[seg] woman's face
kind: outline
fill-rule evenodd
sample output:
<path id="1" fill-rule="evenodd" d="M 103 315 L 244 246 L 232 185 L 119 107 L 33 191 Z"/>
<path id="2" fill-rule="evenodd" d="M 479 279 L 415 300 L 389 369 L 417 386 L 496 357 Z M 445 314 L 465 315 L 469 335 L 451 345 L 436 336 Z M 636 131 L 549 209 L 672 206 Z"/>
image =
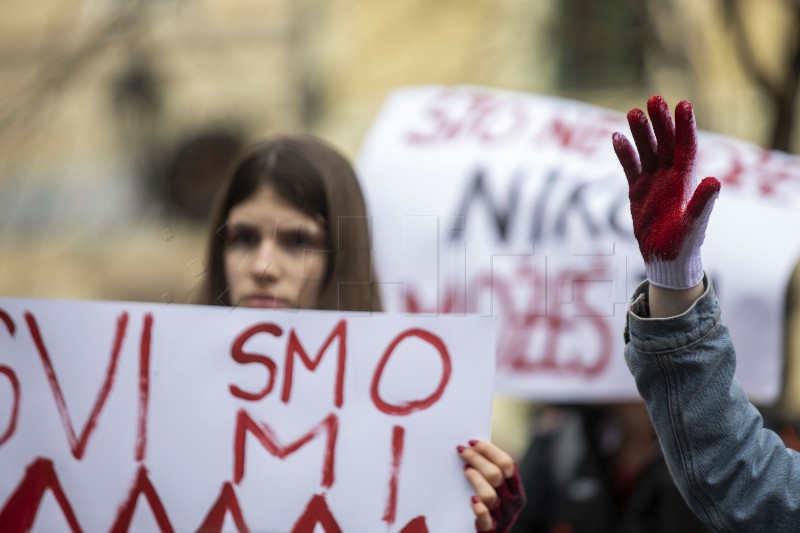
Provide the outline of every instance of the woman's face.
<path id="1" fill-rule="evenodd" d="M 224 260 L 225 274 L 230 303 L 234 306 L 297 309 L 316 307 L 326 270 L 327 258 L 323 249 L 325 245 L 325 230 L 321 223 L 282 198 L 270 186 L 261 186 L 253 195 L 231 208 L 226 226 Z"/>

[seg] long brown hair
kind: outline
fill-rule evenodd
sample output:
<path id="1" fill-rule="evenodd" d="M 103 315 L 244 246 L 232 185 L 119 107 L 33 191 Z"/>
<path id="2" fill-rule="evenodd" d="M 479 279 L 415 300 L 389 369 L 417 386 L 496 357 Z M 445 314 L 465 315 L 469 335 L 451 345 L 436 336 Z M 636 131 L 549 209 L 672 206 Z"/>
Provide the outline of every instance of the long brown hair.
<path id="1" fill-rule="evenodd" d="M 224 229 L 231 209 L 248 198 L 264 185 L 272 187 L 279 195 L 305 213 L 320 221 L 325 229 L 328 257 L 327 268 L 317 307 L 321 309 L 349 311 L 381 311 L 382 304 L 372 261 L 368 219 L 363 195 L 353 168 L 347 159 L 329 144 L 311 135 L 292 135 L 271 138 L 253 145 L 243 153 L 234 165 L 217 199 L 209 239 L 206 278 L 198 296 L 199 303 L 214 305 L 230 305 L 223 261 L 225 249 Z"/>

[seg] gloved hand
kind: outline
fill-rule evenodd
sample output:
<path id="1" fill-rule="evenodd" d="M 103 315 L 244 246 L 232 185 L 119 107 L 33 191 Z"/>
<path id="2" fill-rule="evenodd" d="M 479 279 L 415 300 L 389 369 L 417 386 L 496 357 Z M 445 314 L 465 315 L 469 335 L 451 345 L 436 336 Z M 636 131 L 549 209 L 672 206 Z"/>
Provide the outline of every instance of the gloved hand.
<path id="1" fill-rule="evenodd" d="M 493 521 L 493 527 L 490 529 L 476 529 L 480 533 L 506 533 L 513 526 L 526 503 L 526 495 L 519 474 L 518 469 L 515 468 L 513 476 L 509 478 L 505 478 L 500 486 L 496 488 L 498 499 L 494 506 L 488 509 Z"/>
<path id="2" fill-rule="evenodd" d="M 695 169 L 697 149 L 697 138 L 694 114 L 690 103 L 682 100 L 675 109 L 676 119 L 674 126 L 666 101 L 658 95 L 648 99 L 647 109 L 653 128 L 651 129 L 644 111 L 634 108 L 626 116 L 636 145 L 636 150 L 624 135 L 618 132 L 612 135 L 614 148 L 628 181 L 634 232 L 646 266 L 647 278 L 652 284 L 671 289 L 688 289 L 702 281 L 703 273 L 700 251 L 709 217 L 721 185 L 717 179 L 708 177 L 697 185 Z"/>
<path id="3" fill-rule="evenodd" d="M 526 496 L 515 461 L 511 456 L 492 442 L 483 440 L 471 440 L 468 446 L 457 446 L 456 450 L 465 463 L 464 475 L 476 491 L 472 498 L 472 508 L 476 518 L 475 525 L 479 533 L 508 533 L 526 503 Z"/>

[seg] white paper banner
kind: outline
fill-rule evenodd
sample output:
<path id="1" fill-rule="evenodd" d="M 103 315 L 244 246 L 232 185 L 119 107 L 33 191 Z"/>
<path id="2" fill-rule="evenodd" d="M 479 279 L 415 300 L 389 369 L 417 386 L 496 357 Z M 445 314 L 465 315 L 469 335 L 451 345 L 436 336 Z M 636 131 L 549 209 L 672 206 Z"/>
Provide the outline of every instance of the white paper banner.
<path id="1" fill-rule="evenodd" d="M 474 530 L 469 487 L 455 446 L 488 436 L 494 366 L 493 319 L 476 317 L 343 316 L 333 312 L 290 312 L 158 304 L 0 299 L 0 531 L 256 531 L 263 532 L 362 531 L 445 532 Z"/>
<path id="2" fill-rule="evenodd" d="M 500 315 L 497 388 L 504 392 L 539 400 L 606 401 L 639 398 L 622 356 L 624 316 L 629 295 L 644 276 L 644 267 L 632 233 L 626 181 L 611 145 L 611 132 L 630 133 L 624 115 L 578 102 L 475 87 L 430 87 L 399 89 L 389 97 L 362 146 L 358 166 L 372 216 L 376 262 L 388 309 L 408 312 Z M 800 158 L 764 150 L 728 137 L 700 133 L 699 175 L 717 177 L 724 183 L 708 229 L 702 256 L 722 301 L 724 321 L 731 327 L 739 357 L 738 375 L 755 401 L 774 401 L 781 384 L 784 292 L 800 251 Z"/>

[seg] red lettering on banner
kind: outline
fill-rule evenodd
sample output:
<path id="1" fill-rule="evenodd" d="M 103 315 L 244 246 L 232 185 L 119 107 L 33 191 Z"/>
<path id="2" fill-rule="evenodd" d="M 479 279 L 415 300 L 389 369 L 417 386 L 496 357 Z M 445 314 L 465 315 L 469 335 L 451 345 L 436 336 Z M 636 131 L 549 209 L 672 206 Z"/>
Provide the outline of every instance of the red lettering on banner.
<path id="1" fill-rule="evenodd" d="M 147 470 L 144 466 L 140 466 L 133 484 L 126 501 L 120 506 L 118 514 L 113 525 L 110 529 L 111 533 L 123 533 L 129 531 L 131 523 L 139 495 L 144 494 L 147 501 L 153 513 L 153 515 L 162 533 L 174 532 L 173 528 L 167 516 L 166 511 L 158 495 L 147 474 Z"/>
<path id="2" fill-rule="evenodd" d="M 149 402 L 149 376 L 152 332 L 153 318 L 152 314 L 148 313 L 144 316 L 144 321 L 140 344 L 139 387 L 139 408 L 138 419 L 137 442 L 135 454 L 136 460 L 140 462 L 144 460 L 145 456 L 147 440 L 147 421 Z"/>
<path id="3" fill-rule="evenodd" d="M 246 436 L 248 432 L 252 434 L 270 454 L 282 459 L 293 453 L 323 432 L 327 432 L 327 439 L 323 464 L 321 485 L 326 488 L 330 488 L 333 484 L 335 479 L 334 465 L 336 444 L 338 429 L 338 419 L 334 413 L 330 414 L 301 438 L 286 446 L 279 444 L 275 434 L 271 427 L 265 423 L 257 424 L 244 410 L 240 410 L 237 417 L 234 442 L 234 483 L 239 484 L 244 476 L 245 444 Z"/>
<path id="4" fill-rule="evenodd" d="M 51 460 L 39 457 L 27 467 L 25 475 L 0 512 L 0 531 L 7 533 L 20 533 L 30 531 L 35 519 L 45 491 L 49 489 L 55 498 L 73 532 L 78 532 L 82 531 L 74 512 L 59 481 Z"/>
<path id="5" fill-rule="evenodd" d="M 462 315 L 467 312 L 466 303 L 466 299 L 463 293 L 465 292 L 464 288 L 453 285 L 446 292 L 445 296 L 442 300 L 440 305 L 434 308 L 425 304 L 410 285 L 406 284 L 409 286 L 404 287 L 405 307 L 405 312 L 412 314 L 449 314 Z"/>
<path id="6" fill-rule="evenodd" d="M 780 194 L 782 185 L 794 186 L 795 191 L 800 191 L 800 171 L 796 162 L 788 160 L 788 156 L 780 154 L 774 151 L 762 150 L 760 159 L 752 167 L 758 186 L 759 191 L 762 195 L 771 197 Z"/>
<path id="7" fill-rule="evenodd" d="M 429 533 L 425 518 L 424 516 L 418 516 L 410 521 L 399 533 Z"/>
<path id="8" fill-rule="evenodd" d="M 314 371 L 321 361 L 323 355 L 330 346 L 334 339 L 338 339 L 337 367 L 334 400 L 335 407 L 342 407 L 344 391 L 344 377 L 346 357 L 346 320 L 341 320 L 335 326 L 317 353 L 314 359 L 310 359 L 296 335 L 295 330 L 291 331 L 287 345 L 283 388 L 282 393 L 282 401 L 287 404 L 290 398 L 293 378 L 294 354 L 298 355 L 307 369 Z"/>
<path id="9" fill-rule="evenodd" d="M 466 288 L 455 284 L 449 288 L 437 309 L 429 309 L 420 299 L 415 292 L 411 289 L 405 291 L 405 309 L 407 313 L 438 314 L 442 314 L 463 315 L 467 313 L 467 304 L 465 296 Z"/>
<path id="10" fill-rule="evenodd" d="M 231 354 L 234 360 L 242 364 L 253 363 L 262 364 L 267 369 L 269 376 L 264 388 L 260 391 L 255 393 L 247 392 L 234 385 L 230 385 L 230 392 L 236 397 L 252 401 L 257 401 L 268 395 L 273 390 L 275 379 L 275 375 L 277 370 L 276 365 L 272 359 L 266 356 L 244 352 L 243 347 L 244 343 L 257 333 L 268 333 L 276 337 L 280 337 L 284 331 L 274 323 L 260 323 L 249 328 L 236 337 L 231 349 Z"/>
<path id="11" fill-rule="evenodd" d="M 429 331 L 418 328 L 412 328 L 401 333 L 392 341 L 383 354 L 373 376 L 370 394 L 373 402 L 380 411 L 392 415 L 406 415 L 429 407 L 441 398 L 449 381 L 452 369 L 449 353 L 441 338 Z M 408 337 L 417 337 L 433 346 L 437 351 L 442 361 L 443 368 L 441 378 L 438 386 L 428 397 L 418 400 L 405 401 L 397 405 L 386 402 L 380 397 L 379 388 L 381 378 L 389 359 L 399 344 Z"/>
<path id="12" fill-rule="evenodd" d="M 507 275 L 500 273 L 478 275 L 472 284 L 474 292 L 459 298 L 450 296 L 458 293 L 458 283 L 453 284 L 446 292 L 447 296 L 439 312 L 446 313 L 476 312 L 482 294 L 488 292 L 492 302 L 498 303 L 498 314 L 502 317 L 501 330 L 498 336 L 498 366 L 511 368 L 517 373 L 565 373 L 591 378 L 603 372 L 610 362 L 613 348 L 613 332 L 606 318 L 586 300 L 587 284 L 593 281 L 588 273 L 563 272 L 548 288 L 546 276 L 531 265 L 522 263 L 517 270 Z M 574 353 L 568 358 L 561 357 L 562 344 L 566 337 L 582 328 L 594 334 L 595 338 L 579 353 Z M 561 305 L 546 302 L 547 294 L 557 294 L 559 287 L 570 283 L 574 290 L 574 312 L 572 316 L 565 315 Z M 404 287 L 406 310 L 411 313 L 430 313 L 431 309 L 422 305 L 420 297 L 409 283 Z M 515 304 L 511 288 L 518 293 L 527 289 L 530 295 L 522 305 Z M 535 338 L 540 340 L 541 352 L 533 359 L 528 352 Z M 595 352 L 587 357 L 589 351 Z"/>
<path id="13" fill-rule="evenodd" d="M 4 311 L 0 309 L 0 319 L 5 325 L 11 336 L 13 337 L 15 333 L 15 325 L 13 321 L 9 315 Z"/>
<path id="14" fill-rule="evenodd" d="M 88 440 L 95 427 L 97 420 L 111 390 L 122 344 L 125 336 L 128 319 L 128 312 L 123 312 L 118 319 L 109 365 L 106 371 L 105 378 L 92 410 L 79 438 L 77 436 L 67 409 L 66 403 L 49 356 L 34 316 L 29 312 L 24 315 L 33 339 L 45 369 L 48 381 L 55 398 L 58 410 L 68 438 L 73 456 L 79 460 L 83 457 Z"/>
<path id="15" fill-rule="evenodd" d="M 330 510 L 323 494 L 316 494 L 311 499 L 300 517 L 293 527 L 290 533 L 314 533 L 317 525 L 321 525 L 326 533 L 342 533 L 341 529 L 337 523 Z"/>
<path id="16" fill-rule="evenodd" d="M 13 396 L 13 405 L 11 409 L 11 414 L 9 419 L 9 423 L 6 429 L 0 436 L 0 447 L 14 434 L 19 410 L 20 394 L 20 389 L 19 382 L 13 370 L 9 367 L 4 365 L 0 365 L 0 373 L 6 376 L 11 384 Z M 15 324 L 9 315 L 4 311 L 0 309 L 0 319 L 5 325 L 11 337 L 15 335 Z"/>
<path id="17" fill-rule="evenodd" d="M 311 499 L 300 517 L 291 530 L 291 533 L 313 533 L 316 529 L 316 525 L 321 525 L 326 533 L 341 533 L 342 531 L 335 519 L 328 505 L 324 494 L 316 494 Z M 413 518 L 404 528 L 399 533 L 429 533 L 424 515 Z"/>
<path id="18" fill-rule="evenodd" d="M 0 372 L 7 377 L 11 384 L 14 399 L 8 426 L 0 437 L 0 447 L 13 435 L 15 430 L 18 414 L 20 398 L 20 391 L 19 382 L 15 374 L 11 368 L 4 365 L 0 365 Z M 0 319 L 5 325 L 11 337 L 15 335 L 15 324 L 9 315 L 0 309 Z"/>
<path id="19" fill-rule="evenodd" d="M 230 482 L 225 482 L 222 489 L 219 497 L 210 510 L 203 522 L 198 529 L 198 533 L 221 533 L 225 516 L 229 510 L 240 533 L 249 533 L 249 529 L 244 520 L 240 506 L 232 485 Z"/>
<path id="20" fill-rule="evenodd" d="M 470 138 L 486 144 L 514 140 L 527 125 L 528 119 L 526 106 L 521 98 L 514 96 L 493 94 L 473 90 L 451 89 L 438 94 L 424 112 L 431 122 L 428 131 L 411 131 L 406 134 L 406 140 L 411 144 L 431 144 L 452 141 L 458 138 Z"/>
<path id="21" fill-rule="evenodd" d="M 394 523 L 396 516 L 397 497 L 399 478 L 399 471 L 403 453 L 405 432 L 403 426 L 394 426 L 392 433 L 392 458 L 390 474 L 389 493 L 386 506 L 382 520 L 386 522 L 390 525 Z"/>
<path id="22" fill-rule="evenodd" d="M 701 164 L 708 158 L 713 160 L 719 157 L 728 164 L 728 168 L 724 169 L 718 177 L 724 186 L 731 188 L 742 188 L 749 187 L 760 196 L 772 198 L 781 198 L 781 193 L 789 190 L 800 191 L 800 169 L 795 158 L 786 154 L 761 148 L 753 148 L 745 149 L 732 142 L 721 140 L 715 140 L 701 146 L 700 158 Z"/>
<path id="23" fill-rule="evenodd" d="M 13 402 L 9 423 L 6 429 L 0 436 L 0 446 L 2 446 L 13 434 L 15 430 L 18 416 L 20 399 L 20 388 L 18 379 L 12 369 L 4 365 L 0 365 L 0 374 L 5 375 L 8 379 L 11 385 L 13 394 Z"/>
<path id="24" fill-rule="evenodd" d="M 603 115 L 589 116 L 590 120 L 583 116 L 577 120 L 570 122 L 557 114 L 548 125 L 535 139 L 535 143 L 545 143 L 549 141 L 553 141 L 565 150 L 580 152 L 586 155 L 596 154 L 599 150 L 607 150 L 609 140 L 613 132 L 618 130 L 623 122 L 615 116 L 609 115 Z"/>
<path id="25" fill-rule="evenodd" d="M 490 99 L 484 106 L 476 110 L 471 129 L 471 133 L 476 136 L 478 140 L 487 144 L 496 142 L 513 140 L 524 128 L 527 124 L 527 110 L 523 102 L 516 98 L 506 98 L 498 99 Z M 501 128 L 496 127 L 498 123 L 502 124 Z"/>
<path id="26" fill-rule="evenodd" d="M 562 372 L 591 378 L 601 373 L 607 366 L 611 357 L 613 341 L 610 326 L 604 318 L 586 302 L 585 293 L 587 282 L 592 281 L 587 273 L 572 274 L 562 273 L 558 278 L 558 284 L 548 292 L 557 292 L 559 286 L 565 283 L 573 283 L 575 311 L 574 316 L 565 316 L 560 305 L 553 305 L 546 308 L 544 298 L 537 299 L 536 295 L 546 294 L 543 287 L 546 282 L 535 269 L 522 267 L 521 272 L 526 271 L 531 278 L 531 283 L 536 289 L 532 291 L 528 309 L 515 315 L 513 307 L 504 308 L 503 313 L 512 313 L 515 319 L 507 324 L 509 344 L 499 350 L 501 363 L 521 372 Z M 598 355 L 593 359 L 586 357 L 584 352 L 575 353 L 567 359 L 559 357 L 561 351 L 560 344 L 565 337 L 579 328 L 582 322 L 586 322 L 599 338 L 599 342 L 591 342 L 591 346 L 598 351 Z M 527 358 L 527 349 L 531 344 L 531 338 L 538 327 L 546 335 L 543 354 L 533 361 Z"/>
<path id="27" fill-rule="evenodd" d="M 740 188 L 743 184 L 742 176 L 746 168 L 741 157 L 745 154 L 737 148 L 734 144 L 723 141 L 700 145 L 698 160 L 701 162 L 710 154 L 715 154 L 718 152 L 724 152 L 723 160 L 731 166 L 719 175 L 718 178 L 726 187 L 735 188 Z"/>

